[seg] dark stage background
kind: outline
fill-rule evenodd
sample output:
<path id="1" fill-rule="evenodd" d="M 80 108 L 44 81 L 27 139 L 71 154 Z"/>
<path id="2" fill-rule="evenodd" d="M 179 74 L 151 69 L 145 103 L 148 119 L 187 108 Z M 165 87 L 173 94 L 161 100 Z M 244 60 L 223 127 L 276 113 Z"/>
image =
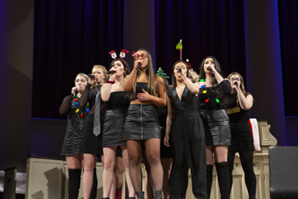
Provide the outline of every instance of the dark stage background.
<path id="1" fill-rule="evenodd" d="M 248 90 L 255 96 L 255 103 L 250 115 L 260 120 L 267 120 L 271 126 L 270 132 L 279 140 L 278 145 L 298 145 L 298 105 L 296 107 L 298 78 L 298 61 L 297 57 L 298 47 L 298 2 L 294 0 L 138 0 L 4 0 L 0 2 L 0 89 L 2 93 L 0 100 L 2 106 L 0 118 L 0 151 L 4 152 L 0 159 L 0 169 L 17 165 L 22 170 L 26 170 L 25 159 L 29 153 L 52 158 L 59 158 L 66 127 L 66 116 L 62 116 L 57 112 L 64 97 L 69 94 L 76 74 L 82 72 L 89 74 L 94 64 L 101 64 L 108 67 L 111 60 L 109 52 L 114 49 L 118 54 L 124 48 L 130 52 L 125 59 L 131 66 L 133 62 L 131 53 L 141 47 L 149 49 L 153 57 L 155 69 L 161 67 L 171 77 L 173 63 L 179 59 L 179 51 L 174 48 L 179 40 L 183 38 L 183 60 L 188 58 L 195 71 L 199 71 L 199 66 L 203 58 L 209 55 L 215 56 L 221 63 L 225 76 L 234 71 L 240 72 L 243 76 Z"/>
<path id="2" fill-rule="evenodd" d="M 66 1 L 43 1 L 37 0 L 35 4 L 35 20 L 33 91 L 33 98 L 32 117 L 37 118 L 66 119 L 59 114 L 58 109 L 63 98 L 69 94 L 75 75 L 80 72 L 90 73 L 93 64 L 102 64 L 108 67 L 111 60 L 108 52 L 115 50 L 119 53 L 123 47 L 123 1 L 119 0 L 111 1 L 82 1 L 78 0 Z M 189 0 L 161 1 L 155 0 L 155 42 L 156 61 L 155 68 L 162 67 L 167 74 L 171 75 L 173 63 L 179 59 L 179 51 L 174 48 L 179 40 L 183 38 L 183 59 L 190 59 L 191 64 L 195 71 L 199 71 L 199 66 L 203 58 L 211 54 L 219 60 L 226 76 L 233 71 L 241 72 L 246 82 L 246 67 L 245 52 L 244 16 L 244 1 L 235 0 L 225 1 L 215 1 L 207 0 L 197 1 Z M 298 39 L 298 25 L 297 18 L 298 4 L 296 0 L 288 1 L 278 0 L 279 15 L 280 39 L 282 60 L 283 82 L 285 105 L 285 116 L 291 116 L 298 115 L 298 106 L 295 106 L 297 97 L 294 85 L 298 85 L 297 49 Z M 131 52 L 138 49 L 126 49 L 130 51 L 126 59 L 131 66 L 132 64 Z M 140 18 L 140 26 L 147 26 Z"/>

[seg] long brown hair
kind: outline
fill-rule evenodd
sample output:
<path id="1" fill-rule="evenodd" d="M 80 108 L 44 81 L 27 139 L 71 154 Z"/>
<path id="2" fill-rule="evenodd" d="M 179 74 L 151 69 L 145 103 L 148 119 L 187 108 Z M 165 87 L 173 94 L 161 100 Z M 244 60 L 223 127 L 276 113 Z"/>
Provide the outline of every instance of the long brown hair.
<path id="1" fill-rule="evenodd" d="M 242 92 L 244 95 L 245 96 L 249 95 L 251 93 L 246 92 L 245 85 L 244 87 L 244 82 L 243 78 L 241 74 L 237 72 L 232 72 L 232 74 L 231 72 L 227 78 L 229 81 L 231 77 L 231 76 L 236 75 L 238 75 L 240 78 L 240 88 Z"/>
<path id="2" fill-rule="evenodd" d="M 180 63 L 180 62 L 184 64 L 186 66 L 187 72 L 187 77 L 189 77 L 189 70 L 187 66 L 187 63 L 186 62 L 182 60 L 179 60 L 175 62 L 172 69 L 172 84 L 175 89 L 177 86 L 176 78 L 174 74 L 174 72 L 176 64 Z"/>
<path id="3" fill-rule="evenodd" d="M 137 51 L 135 52 L 141 51 L 145 51 L 147 54 L 148 62 L 146 67 L 146 71 L 145 72 L 148 78 L 148 89 L 146 90 L 150 91 L 150 94 L 154 96 L 158 93 L 158 84 L 161 79 L 162 78 L 158 78 L 156 74 L 154 72 L 152 60 L 151 54 L 145 49 L 140 49 Z M 136 86 L 137 80 L 140 75 L 140 72 L 138 71 L 134 82 L 133 89 L 129 92 L 129 96 L 130 98 L 134 98 L 136 93 Z M 134 62 L 136 61 L 135 59 Z"/>
<path id="4" fill-rule="evenodd" d="M 104 74 L 104 84 L 106 81 L 107 75 L 107 71 L 105 66 L 101 65 L 94 65 L 92 69 L 92 73 L 93 71 L 93 69 L 96 68 L 102 69 L 102 70 Z M 91 87 L 92 89 L 96 87 L 96 82 L 94 81 L 93 85 Z"/>

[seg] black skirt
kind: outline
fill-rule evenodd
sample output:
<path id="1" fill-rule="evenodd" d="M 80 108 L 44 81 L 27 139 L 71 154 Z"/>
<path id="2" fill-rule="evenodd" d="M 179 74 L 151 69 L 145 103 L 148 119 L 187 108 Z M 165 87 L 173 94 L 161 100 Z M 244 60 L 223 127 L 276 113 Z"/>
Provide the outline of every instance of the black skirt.
<path id="1" fill-rule="evenodd" d="M 253 143 L 252 131 L 249 123 L 247 122 L 242 122 L 240 123 L 232 123 L 231 126 L 231 144 L 229 147 L 229 151 L 239 152 L 242 151 L 255 151 Z"/>
<path id="2" fill-rule="evenodd" d="M 231 138 L 231 134 L 229 122 L 229 117 L 225 109 L 213 109 L 211 110 L 201 110 L 200 113 L 202 117 L 204 125 L 205 136 L 206 142 L 206 146 L 211 145 L 230 145 Z"/>
<path id="3" fill-rule="evenodd" d="M 156 106 L 147 104 L 146 105 L 140 104 L 133 104 L 129 106 L 129 107 L 126 119 L 125 121 L 123 139 L 126 140 L 146 140 L 152 138 L 161 138 L 160 129 L 160 128 Z"/>
<path id="4" fill-rule="evenodd" d="M 83 153 L 86 154 L 95 154 L 99 157 L 103 155 L 102 140 L 102 132 L 100 135 L 96 136 L 93 134 L 94 120 L 94 114 L 89 114 L 87 117 L 86 122 L 84 135 L 83 142 Z M 101 130 L 103 125 L 103 123 L 102 121 L 101 124 Z M 103 117 L 102 115 L 101 118 Z"/>
<path id="5" fill-rule="evenodd" d="M 123 127 L 125 119 L 127 112 L 127 108 L 120 108 L 118 107 L 117 109 L 109 110 L 106 111 L 103 128 L 102 135 L 103 133 L 103 147 L 116 146 L 122 146 L 126 145 L 125 141 L 123 139 Z"/>

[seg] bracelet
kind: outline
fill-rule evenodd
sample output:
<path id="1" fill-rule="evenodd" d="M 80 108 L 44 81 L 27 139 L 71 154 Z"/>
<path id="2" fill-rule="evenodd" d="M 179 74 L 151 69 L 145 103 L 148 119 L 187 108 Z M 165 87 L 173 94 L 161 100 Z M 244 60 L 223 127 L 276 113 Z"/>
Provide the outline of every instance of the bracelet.
<path id="1" fill-rule="evenodd" d="M 116 81 L 111 81 L 107 80 L 106 83 L 114 84 L 115 82 Z"/>

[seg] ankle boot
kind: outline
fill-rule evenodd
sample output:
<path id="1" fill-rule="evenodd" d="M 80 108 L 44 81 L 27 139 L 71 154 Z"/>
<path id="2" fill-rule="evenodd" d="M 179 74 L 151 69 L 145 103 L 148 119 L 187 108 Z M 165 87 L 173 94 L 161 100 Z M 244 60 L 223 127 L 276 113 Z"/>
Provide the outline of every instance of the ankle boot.
<path id="1" fill-rule="evenodd" d="M 81 169 L 68 169 L 69 178 L 68 181 L 68 195 L 69 199 L 77 199 L 78 197 L 80 186 L 81 173 Z"/>
<path id="2" fill-rule="evenodd" d="M 215 163 L 217 171 L 219 186 L 220 187 L 221 199 L 230 199 L 229 186 L 230 185 L 229 178 L 229 174 L 228 163 L 226 162 L 222 162 L 220 163 Z"/>
<path id="3" fill-rule="evenodd" d="M 159 191 L 155 191 L 155 199 L 162 199 L 162 192 L 160 189 Z"/>
<path id="4" fill-rule="evenodd" d="M 207 180 L 206 178 L 207 190 L 207 199 L 211 198 L 210 197 L 212 184 L 213 176 L 212 178 L 213 169 L 213 165 L 207 165 L 206 168 L 206 174 Z"/>
<path id="5" fill-rule="evenodd" d="M 135 197 L 125 197 L 125 199 L 135 199 Z"/>
<path id="6" fill-rule="evenodd" d="M 97 193 L 97 187 L 98 185 L 96 172 L 96 168 L 94 168 L 93 179 L 93 185 L 91 190 L 90 199 L 96 199 Z"/>
<path id="7" fill-rule="evenodd" d="M 122 189 L 121 188 L 117 189 L 119 188 L 116 189 L 115 199 L 121 199 L 122 195 Z"/>
<path id="8" fill-rule="evenodd" d="M 136 192 L 137 198 L 138 199 L 144 199 L 144 192 Z"/>

